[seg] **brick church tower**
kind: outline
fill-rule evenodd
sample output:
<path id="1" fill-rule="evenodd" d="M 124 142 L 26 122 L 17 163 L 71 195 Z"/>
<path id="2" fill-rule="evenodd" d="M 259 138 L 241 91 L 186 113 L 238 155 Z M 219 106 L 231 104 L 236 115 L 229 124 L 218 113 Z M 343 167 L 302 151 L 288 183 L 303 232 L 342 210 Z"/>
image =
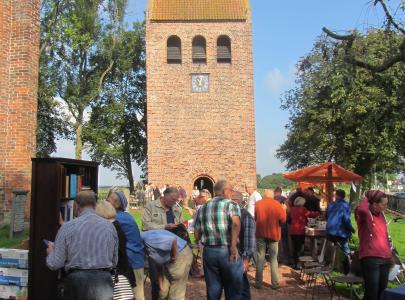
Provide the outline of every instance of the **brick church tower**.
<path id="1" fill-rule="evenodd" d="M 253 84 L 252 35 L 251 13 L 248 0 L 149 0 L 146 19 L 147 90 L 148 146 L 148 181 L 159 186 L 166 184 L 182 185 L 189 193 L 194 185 L 212 190 L 212 185 L 219 179 L 227 179 L 240 190 L 246 182 L 256 183 L 256 155 Z"/>
<path id="2" fill-rule="evenodd" d="M 39 40 L 39 0 L 0 0 L 0 126 L 0 224 L 4 221 L 10 211 L 12 202 L 12 191 L 16 189 L 30 190 L 31 180 L 31 159 L 35 154 L 35 143 L 36 121 L 38 74 Z"/>

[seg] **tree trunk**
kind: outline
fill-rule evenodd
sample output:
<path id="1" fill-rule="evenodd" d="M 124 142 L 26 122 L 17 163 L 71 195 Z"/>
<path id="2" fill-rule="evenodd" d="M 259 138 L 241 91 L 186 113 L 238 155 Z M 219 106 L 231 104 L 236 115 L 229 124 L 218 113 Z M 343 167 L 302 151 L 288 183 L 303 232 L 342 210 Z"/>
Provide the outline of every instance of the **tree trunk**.
<path id="1" fill-rule="evenodd" d="M 131 156 L 129 150 L 129 146 L 126 144 L 124 147 L 124 154 L 123 152 L 124 158 L 125 166 L 127 177 L 129 184 L 130 193 L 132 193 L 135 191 L 133 175 L 132 168 L 131 160 Z M 125 140 L 127 141 L 127 140 L 124 135 Z"/>
<path id="2" fill-rule="evenodd" d="M 360 199 L 359 200 L 361 193 L 361 183 L 357 183 L 359 184 L 355 184 L 356 188 L 356 190 L 355 192 L 351 186 L 350 191 L 350 202 L 351 206 L 356 205 L 358 204 Z"/>
<path id="3" fill-rule="evenodd" d="M 83 111 L 79 111 L 81 112 L 78 112 L 78 117 L 76 121 L 75 128 L 76 133 L 75 150 L 75 158 L 79 160 L 83 159 L 82 158 L 82 150 L 83 146 L 82 139 L 83 119 Z"/>

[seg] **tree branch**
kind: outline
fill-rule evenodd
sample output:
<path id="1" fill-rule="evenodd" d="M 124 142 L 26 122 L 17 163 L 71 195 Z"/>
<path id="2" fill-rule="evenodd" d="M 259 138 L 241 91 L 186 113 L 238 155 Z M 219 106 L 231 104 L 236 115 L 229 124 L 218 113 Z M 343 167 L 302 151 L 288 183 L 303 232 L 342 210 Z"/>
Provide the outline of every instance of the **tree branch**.
<path id="1" fill-rule="evenodd" d="M 394 19 L 389 10 L 386 4 L 385 0 L 375 0 L 374 4 L 375 6 L 379 2 L 382 7 L 389 23 L 391 24 L 399 31 L 403 34 L 405 35 L 405 29 L 400 26 Z"/>
<path id="2" fill-rule="evenodd" d="M 352 41 L 358 36 L 354 33 L 347 35 L 340 35 L 333 32 L 325 27 L 323 27 L 322 30 L 329 36 L 335 39 L 345 41 Z"/>

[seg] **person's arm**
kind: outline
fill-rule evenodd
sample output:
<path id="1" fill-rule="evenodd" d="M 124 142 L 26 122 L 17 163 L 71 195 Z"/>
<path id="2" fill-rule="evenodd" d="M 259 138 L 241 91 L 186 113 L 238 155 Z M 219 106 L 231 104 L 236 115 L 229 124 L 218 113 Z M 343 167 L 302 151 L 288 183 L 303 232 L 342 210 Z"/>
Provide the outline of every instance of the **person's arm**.
<path id="1" fill-rule="evenodd" d="M 197 244 L 199 240 L 200 242 L 201 236 L 200 232 L 201 230 L 201 225 L 200 216 L 202 209 L 199 209 L 196 216 L 194 226 L 194 236 Z"/>
<path id="2" fill-rule="evenodd" d="M 356 232 L 355 231 L 354 227 L 352 226 L 351 217 L 351 210 L 349 205 L 348 205 L 344 207 L 344 210 L 342 222 L 347 229 L 352 233 Z"/>
<path id="3" fill-rule="evenodd" d="M 237 243 L 240 231 L 241 226 L 240 217 L 239 215 L 233 215 L 231 219 L 232 221 L 231 240 L 230 259 L 231 262 L 236 261 L 238 256 Z"/>
<path id="4" fill-rule="evenodd" d="M 170 257 L 171 255 L 171 260 L 172 262 L 176 259 L 177 255 L 177 240 L 175 237 L 172 242 L 171 248 L 171 252 Z"/>
<path id="5" fill-rule="evenodd" d="M 115 230 L 115 226 L 114 229 L 112 238 L 114 245 L 112 264 L 114 269 L 117 265 L 118 263 L 118 251 L 119 243 L 117 231 Z"/>
<path id="6" fill-rule="evenodd" d="M 57 235 L 54 243 L 50 243 L 48 244 L 47 253 L 46 263 L 49 269 L 52 270 L 56 270 L 61 269 L 65 265 L 67 258 L 67 247 L 65 238 L 66 232 L 65 227 L 67 223 L 65 223 L 60 229 Z"/>
<path id="7" fill-rule="evenodd" d="M 287 219 L 287 215 L 286 208 L 285 204 L 280 204 L 281 207 L 280 212 L 280 219 L 279 221 L 280 225 L 285 223 Z"/>
<path id="8" fill-rule="evenodd" d="M 361 201 L 359 205 L 355 210 L 355 215 L 356 221 L 358 224 L 364 222 L 365 218 L 367 218 L 368 213 L 369 209 L 369 203 L 367 198 L 365 196 Z"/>
<path id="9" fill-rule="evenodd" d="M 165 229 L 165 225 L 163 224 L 157 224 L 152 222 L 152 213 L 151 209 L 153 204 L 151 203 L 146 205 L 143 211 L 142 218 L 142 229 L 145 230 L 164 229 Z"/>
<path id="10" fill-rule="evenodd" d="M 244 247 L 242 255 L 243 256 L 244 266 L 244 271 L 247 272 L 249 261 L 253 256 L 256 250 L 256 236 L 255 238 L 256 226 L 255 222 L 253 219 L 249 214 L 246 214 L 244 226 Z"/>

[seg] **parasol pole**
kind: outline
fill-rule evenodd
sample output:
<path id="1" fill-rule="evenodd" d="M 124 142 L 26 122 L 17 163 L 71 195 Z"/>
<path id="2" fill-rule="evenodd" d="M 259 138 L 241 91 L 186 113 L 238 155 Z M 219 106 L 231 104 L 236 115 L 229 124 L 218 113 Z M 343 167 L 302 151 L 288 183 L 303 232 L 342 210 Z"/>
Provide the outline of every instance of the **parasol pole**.
<path id="1" fill-rule="evenodd" d="M 326 191 L 327 199 L 328 203 L 332 201 L 333 197 L 333 184 L 332 179 L 333 175 L 332 170 L 332 165 L 330 165 L 329 167 L 328 165 L 327 176 L 327 180 L 328 178 L 326 185 Z"/>

